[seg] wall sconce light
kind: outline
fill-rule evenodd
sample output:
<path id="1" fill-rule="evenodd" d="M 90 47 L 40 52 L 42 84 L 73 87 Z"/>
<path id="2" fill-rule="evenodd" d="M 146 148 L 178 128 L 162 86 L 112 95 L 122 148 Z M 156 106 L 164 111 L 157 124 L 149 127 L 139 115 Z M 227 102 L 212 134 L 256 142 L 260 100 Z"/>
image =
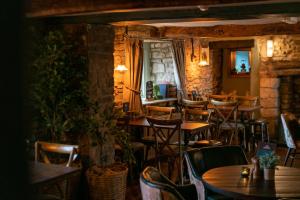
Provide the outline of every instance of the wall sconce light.
<path id="1" fill-rule="evenodd" d="M 123 72 L 128 70 L 125 65 L 119 65 L 114 69 L 117 71 Z"/>
<path id="2" fill-rule="evenodd" d="M 270 39 L 268 40 L 267 41 L 267 57 L 272 57 L 273 55 L 274 47 L 273 42 L 274 41 Z"/>
<path id="3" fill-rule="evenodd" d="M 206 45 L 203 41 L 202 44 L 200 40 L 199 42 L 199 64 L 200 66 L 204 66 L 209 65 L 209 46 L 207 42 L 206 41 Z"/>
<path id="4" fill-rule="evenodd" d="M 122 86 L 123 84 L 124 86 L 124 82 L 123 78 L 124 80 L 123 73 L 128 70 L 125 65 L 118 65 L 114 70 L 119 72 L 120 74 L 120 78 L 119 76 L 120 81 L 117 83 Z"/>

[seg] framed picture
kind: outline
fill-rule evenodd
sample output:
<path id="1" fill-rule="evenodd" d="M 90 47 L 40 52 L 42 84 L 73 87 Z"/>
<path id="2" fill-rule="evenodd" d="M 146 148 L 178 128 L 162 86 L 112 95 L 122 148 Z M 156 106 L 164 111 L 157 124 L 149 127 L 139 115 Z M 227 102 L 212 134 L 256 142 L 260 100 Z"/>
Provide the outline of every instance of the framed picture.
<path id="1" fill-rule="evenodd" d="M 250 77 L 251 67 L 251 49 L 249 48 L 241 48 L 237 49 L 232 49 L 230 52 L 230 64 L 229 73 L 231 77 Z"/>

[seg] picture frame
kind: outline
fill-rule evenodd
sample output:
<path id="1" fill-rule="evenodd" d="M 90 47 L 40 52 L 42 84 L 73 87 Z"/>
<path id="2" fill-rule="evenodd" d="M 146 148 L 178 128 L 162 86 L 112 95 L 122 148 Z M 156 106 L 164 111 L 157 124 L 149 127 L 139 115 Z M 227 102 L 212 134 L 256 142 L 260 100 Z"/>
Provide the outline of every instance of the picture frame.
<path id="1" fill-rule="evenodd" d="M 230 77 L 250 77 L 251 69 L 251 49 L 249 48 L 239 48 L 235 49 L 231 49 L 230 52 L 230 62 L 229 73 Z"/>

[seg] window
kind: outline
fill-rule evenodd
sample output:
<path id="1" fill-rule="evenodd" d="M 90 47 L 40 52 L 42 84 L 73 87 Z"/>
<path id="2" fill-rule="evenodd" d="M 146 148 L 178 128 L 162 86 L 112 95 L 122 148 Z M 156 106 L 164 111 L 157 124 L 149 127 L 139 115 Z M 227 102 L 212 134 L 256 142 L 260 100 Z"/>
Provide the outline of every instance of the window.
<path id="1" fill-rule="evenodd" d="M 169 41 L 144 41 L 143 47 L 144 49 L 144 59 L 142 77 L 141 90 L 141 97 L 146 99 L 146 84 L 148 81 L 152 81 L 154 86 L 160 84 L 161 88 L 167 84 L 176 85 L 175 79 L 175 75 L 174 70 L 175 70 L 174 61 L 172 53 L 172 43 Z"/>
<path id="2" fill-rule="evenodd" d="M 250 76 L 251 66 L 250 59 L 251 61 L 251 53 L 250 49 L 244 48 L 246 49 L 239 49 L 231 50 L 230 55 L 230 66 L 229 73 L 231 77 L 248 77 Z"/>

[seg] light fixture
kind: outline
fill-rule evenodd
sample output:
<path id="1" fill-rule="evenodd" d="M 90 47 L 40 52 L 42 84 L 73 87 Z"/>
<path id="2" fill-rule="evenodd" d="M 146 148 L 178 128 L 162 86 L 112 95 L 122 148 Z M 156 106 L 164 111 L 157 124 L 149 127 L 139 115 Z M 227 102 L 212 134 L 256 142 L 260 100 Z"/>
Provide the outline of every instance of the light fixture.
<path id="1" fill-rule="evenodd" d="M 114 69 L 117 71 L 123 72 L 128 70 L 125 65 L 119 65 Z"/>
<path id="2" fill-rule="evenodd" d="M 273 55 L 274 48 L 273 41 L 274 40 L 271 39 L 267 40 L 267 57 L 272 57 Z"/>
<path id="3" fill-rule="evenodd" d="M 199 64 L 200 66 L 204 66 L 209 65 L 209 46 L 207 41 L 199 41 Z"/>

